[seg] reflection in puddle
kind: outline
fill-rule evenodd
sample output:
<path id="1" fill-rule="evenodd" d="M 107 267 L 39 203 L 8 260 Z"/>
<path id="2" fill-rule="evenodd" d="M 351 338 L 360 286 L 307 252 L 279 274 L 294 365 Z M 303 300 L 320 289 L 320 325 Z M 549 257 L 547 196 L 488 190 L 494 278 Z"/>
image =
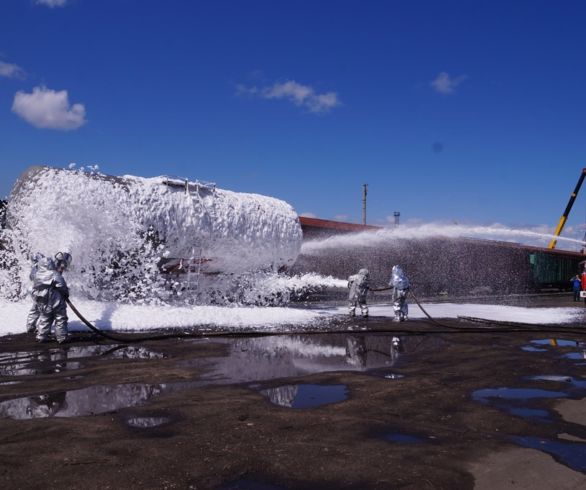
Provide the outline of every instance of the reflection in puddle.
<path id="1" fill-rule="evenodd" d="M 522 350 L 528 352 L 547 352 L 547 349 L 540 348 L 529 345 L 528 345 L 521 347 Z"/>
<path id="2" fill-rule="evenodd" d="M 284 407 L 297 409 L 312 408 L 324 405 L 343 401 L 348 398 L 348 391 L 347 386 L 342 384 L 338 385 L 297 384 L 296 384 L 294 385 L 286 385 L 275 388 L 260 390 L 260 393 L 265 396 L 274 404 Z"/>
<path id="3" fill-rule="evenodd" d="M 385 439 L 391 442 L 407 444 L 412 444 L 423 443 L 427 441 L 423 437 L 415 435 L 395 432 L 397 433 L 390 433 L 384 436 L 384 440 Z"/>
<path id="4" fill-rule="evenodd" d="M 158 427 L 169 424 L 172 420 L 168 417 L 140 417 L 136 416 L 130 418 L 126 420 L 126 423 L 129 427 L 143 429 L 148 429 Z"/>
<path id="5" fill-rule="evenodd" d="M 576 378 L 571 376 L 561 375 L 538 375 L 526 378 L 532 381 L 545 381 L 556 382 L 560 383 L 569 384 L 573 387 L 581 389 L 586 389 L 586 380 L 580 378 Z"/>
<path id="6" fill-rule="evenodd" d="M 71 361 L 68 353 L 69 349 L 65 347 L 56 349 L 35 351 L 23 356 L 20 352 L 10 353 L 5 353 L 3 359 L 0 363 L 0 376 L 26 376 L 33 375 L 52 374 L 81 368 L 81 364 L 76 361 Z"/>
<path id="7" fill-rule="evenodd" d="M 538 450 L 550 454 L 559 462 L 575 470 L 586 473 L 586 444 L 578 442 L 564 442 L 527 436 L 513 436 L 512 439 L 515 443 L 521 446 Z"/>
<path id="8" fill-rule="evenodd" d="M 405 336 L 398 337 L 391 335 L 331 334 L 329 335 L 302 335 L 247 338 L 232 340 L 222 340 L 230 345 L 230 353 L 228 357 L 215 359 L 210 372 L 204 379 L 216 383 L 230 383 L 264 381 L 274 379 L 337 371 L 349 371 L 366 372 L 376 375 L 373 370 L 384 368 L 395 368 L 403 364 L 410 356 L 444 346 L 446 342 L 436 336 L 415 337 Z M 389 370 L 379 375 L 389 374 Z"/>
<path id="9" fill-rule="evenodd" d="M 549 346 L 556 347 L 576 347 L 579 342 L 574 340 L 568 340 L 562 339 L 551 338 L 547 339 L 530 340 L 532 344 Z"/>
<path id="10" fill-rule="evenodd" d="M 0 417 L 27 419 L 43 417 L 72 417 L 104 413 L 138 405 L 161 393 L 185 390 L 212 384 L 251 383 L 324 372 L 347 371 L 363 372 L 395 380 L 403 376 L 395 372 L 396 368 L 412 356 L 447 344 L 437 336 L 418 337 L 351 333 L 347 334 L 281 336 L 214 340 L 229 347 L 227 357 L 189 359 L 180 361 L 181 367 L 197 366 L 198 370 L 204 367 L 207 374 L 195 381 L 186 381 L 161 384 L 125 384 L 92 386 L 74 390 L 56 390 L 0 402 Z M 0 375 L 10 376 L 45 375 L 87 366 L 100 357 L 127 359 L 159 359 L 167 356 L 140 346 L 100 345 L 59 347 L 31 352 L 4 353 L 0 362 Z M 345 385 L 329 386 L 300 384 L 265 390 L 263 394 L 279 405 L 295 408 L 308 408 L 344 400 L 349 396 Z M 73 373 L 59 380 L 65 383 L 79 378 Z M 5 380 L 11 383 L 16 380 Z"/>
<path id="11" fill-rule="evenodd" d="M 547 398 L 566 398 L 570 395 L 564 392 L 530 388 L 490 388 L 473 391 L 472 398 L 477 401 L 484 404 L 490 404 L 494 407 L 515 416 L 528 419 L 539 419 L 540 421 L 549 423 L 550 413 L 546 410 L 538 409 L 518 405 L 521 403 L 525 404 L 529 400 L 533 400 Z"/>
<path id="12" fill-rule="evenodd" d="M 98 385 L 76 390 L 63 391 L 13 399 L 0 402 L 0 417 L 22 420 L 27 419 L 55 417 L 73 417 L 100 414 L 143 403 L 153 396 L 160 394 L 165 385 L 127 384 L 122 385 Z"/>
<path id="13" fill-rule="evenodd" d="M 529 418 L 546 419 L 550 418 L 550 414 L 547 410 L 530 408 L 524 407 L 508 407 L 507 410 L 510 414 L 523 418 Z"/>
<path id="14" fill-rule="evenodd" d="M 573 360 L 582 360 L 586 359 L 586 351 L 582 351 L 584 352 L 578 352 L 568 353 L 563 356 L 565 358 Z"/>
<path id="15" fill-rule="evenodd" d="M 488 403 L 489 399 L 493 398 L 511 400 L 522 400 L 538 398 L 565 398 L 569 396 L 566 393 L 557 391 L 553 391 L 541 389 L 527 388 L 489 388 L 474 391 L 472 396 L 474 400 L 484 403 Z"/>
<path id="16" fill-rule="evenodd" d="M 573 378 L 569 376 L 561 375 L 536 375 L 538 376 L 533 376 L 526 378 L 533 381 L 545 381 L 560 382 L 564 382 L 571 383 L 573 380 Z"/>
<path id="17" fill-rule="evenodd" d="M 166 355 L 141 346 L 109 345 L 91 345 L 89 346 L 67 346 L 28 352 L 18 352 L 4 353 L 0 355 L 0 376 L 29 376 L 58 373 L 64 371 L 80 369 L 83 364 L 73 359 L 87 359 L 105 357 L 119 359 L 158 359 L 166 357 Z"/>
<path id="18" fill-rule="evenodd" d="M 404 378 L 405 376 L 401 374 L 388 373 L 383 376 L 386 380 L 387 379 L 395 380 Z"/>
<path id="19" fill-rule="evenodd" d="M 542 339 L 532 340 L 531 344 L 539 346 L 558 347 L 571 348 L 575 347 L 579 349 L 579 352 L 566 353 L 563 357 L 574 360 L 582 360 L 586 359 L 586 342 L 582 341 L 562 339 L 551 338 L 549 339 Z M 532 350 L 532 346 L 526 346 L 521 348 L 528 351 Z M 546 350 L 548 349 L 541 349 L 533 348 L 534 351 Z"/>

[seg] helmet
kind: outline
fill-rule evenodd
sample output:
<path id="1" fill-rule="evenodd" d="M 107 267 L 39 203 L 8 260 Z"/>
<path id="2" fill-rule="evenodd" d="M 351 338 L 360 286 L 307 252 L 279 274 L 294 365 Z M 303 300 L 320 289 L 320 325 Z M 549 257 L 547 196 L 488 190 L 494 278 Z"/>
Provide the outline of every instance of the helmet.
<path id="1" fill-rule="evenodd" d="M 365 275 L 363 276 L 369 275 L 369 273 L 368 269 L 363 268 L 361 269 L 360 269 L 358 273 L 361 275 Z"/>
<path id="2" fill-rule="evenodd" d="M 72 261 L 72 255 L 66 252 L 59 252 L 55 255 L 56 265 L 58 267 L 63 266 L 66 270 L 70 265 Z"/>

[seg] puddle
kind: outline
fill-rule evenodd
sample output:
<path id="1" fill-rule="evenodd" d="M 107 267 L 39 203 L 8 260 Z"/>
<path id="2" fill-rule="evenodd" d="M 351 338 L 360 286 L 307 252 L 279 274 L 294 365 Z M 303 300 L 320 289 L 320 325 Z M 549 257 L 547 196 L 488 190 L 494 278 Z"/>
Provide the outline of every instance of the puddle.
<path id="1" fill-rule="evenodd" d="M 143 429 L 149 429 L 159 427 L 170 424 L 172 421 L 172 419 L 168 417 L 160 417 L 137 416 L 126 419 L 126 425 L 132 428 Z"/>
<path id="2" fill-rule="evenodd" d="M 129 359 L 160 359 L 168 356 L 141 346 L 111 345 L 92 345 L 90 346 L 80 346 L 62 347 L 26 352 L 3 353 L 0 359 L 0 376 L 29 376 L 58 373 L 63 371 L 76 370 L 85 366 L 78 360 L 82 359 L 98 359 L 102 358 Z"/>
<path id="3" fill-rule="evenodd" d="M 573 360 L 585 360 L 586 358 L 586 352 L 575 352 L 571 353 L 568 353 L 563 356 L 565 358 Z"/>
<path id="4" fill-rule="evenodd" d="M 260 393 L 269 399 L 273 404 L 284 407 L 298 409 L 314 408 L 320 406 L 344 401 L 349 398 L 348 388 L 345 384 L 335 385 L 298 384 L 292 385 L 284 385 L 279 387 L 260 390 Z"/>
<path id="5" fill-rule="evenodd" d="M 10 353 L 14 355 L 5 358 L 0 365 L 0 376 L 27 376 L 48 374 L 52 374 L 72 370 L 80 369 L 83 365 L 77 361 L 71 361 L 69 357 L 67 348 L 37 351 L 24 355 L 20 355 L 23 353 Z"/>
<path id="6" fill-rule="evenodd" d="M 573 387 L 580 389 L 586 389 L 586 380 L 581 378 L 576 378 L 571 376 L 563 375 L 538 375 L 536 376 L 525 378 L 532 381 L 545 381 L 556 382 L 570 385 Z"/>
<path id="7" fill-rule="evenodd" d="M 405 375 L 392 373 L 389 373 L 382 376 L 386 379 L 395 380 L 402 379 L 406 376 Z"/>
<path id="8" fill-rule="evenodd" d="M 278 406 L 296 408 L 312 408 L 348 399 L 348 391 L 345 385 L 288 385 L 263 390 L 266 381 L 326 372 L 353 371 L 383 376 L 390 380 L 399 380 L 404 376 L 393 371 L 397 365 L 409 362 L 412 356 L 445 346 L 446 342 L 432 335 L 426 337 L 361 334 L 303 335 L 229 339 L 214 339 L 214 342 L 226 343 L 229 355 L 221 357 L 179 361 L 183 367 L 197 366 L 199 372 L 204 366 L 206 373 L 195 381 L 185 381 L 160 384 L 124 384 L 91 386 L 71 391 L 66 383 L 83 379 L 75 371 L 55 380 L 55 390 L 0 402 L 0 418 L 25 419 L 48 417 L 74 417 L 106 413 L 142 404 L 152 397 L 165 393 L 190 389 L 213 384 L 258 383 L 257 389 Z M 28 352 L 4 353 L 0 367 L 0 374 L 10 376 L 30 376 L 56 373 L 94 366 L 103 358 L 128 360 L 155 359 L 165 358 L 164 354 L 139 346 L 110 345 L 59 347 Z"/>
<path id="9" fill-rule="evenodd" d="M 508 407 L 506 410 L 511 414 L 523 418 L 548 419 L 552 416 L 550 414 L 547 410 L 522 407 Z"/>
<path id="10" fill-rule="evenodd" d="M 418 435 L 408 434 L 395 432 L 384 435 L 385 440 L 396 443 L 409 444 L 418 444 L 427 442 L 427 438 Z"/>
<path id="11" fill-rule="evenodd" d="M 547 352 L 547 349 L 544 349 L 536 347 L 530 345 L 526 345 L 526 346 L 521 347 L 521 350 L 528 352 Z"/>
<path id="12" fill-rule="evenodd" d="M 483 404 L 489 404 L 495 408 L 508 413 L 512 415 L 526 419 L 535 419 L 541 422 L 551 423 L 551 415 L 549 411 L 543 409 L 528 407 L 520 404 L 525 403 L 529 400 L 536 400 L 546 398 L 567 398 L 570 396 L 565 392 L 531 388 L 488 388 L 474 391 L 472 395 L 473 399 Z"/>
<path id="13" fill-rule="evenodd" d="M 448 343 L 438 337 L 431 335 L 425 337 L 382 335 L 341 334 L 321 335 L 301 335 L 232 339 L 217 339 L 229 345 L 230 352 L 227 357 L 213 359 L 208 374 L 202 379 L 216 384 L 266 381 L 276 379 L 339 371 L 352 371 L 376 374 L 372 372 L 377 369 L 388 368 L 383 374 L 389 374 L 389 369 L 404 365 L 416 354 L 443 347 Z M 201 363 L 195 361 L 193 367 L 201 367 Z M 181 362 L 181 367 L 186 367 L 185 362 Z"/>
<path id="14" fill-rule="evenodd" d="M 538 450 L 549 454 L 554 457 L 557 461 L 577 471 L 586 473 L 586 443 L 549 440 L 536 437 L 524 436 L 513 436 L 512 441 L 521 446 Z"/>
<path id="15" fill-rule="evenodd" d="M 560 375 L 539 375 L 535 376 L 525 378 L 532 381 L 550 381 L 555 382 L 572 383 L 574 379 L 570 376 Z"/>
<path id="16" fill-rule="evenodd" d="M 488 403 L 491 398 L 510 400 L 522 400 L 540 398 L 566 398 L 569 396 L 564 392 L 530 388 L 489 388 L 474 391 L 472 395 L 473 399 L 482 403 Z"/>
<path id="17" fill-rule="evenodd" d="M 123 346 L 112 347 L 99 355 L 105 357 L 109 357 L 117 359 L 136 359 L 140 360 L 163 359 L 168 357 L 167 354 L 159 352 L 140 346 L 135 346 L 121 345 Z"/>
<path id="18" fill-rule="evenodd" d="M 545 339 L 531 340 L 530 343 L 538 345 L 545 345 L 553 347 L 576 347 L 580 342 L 573 340 L 557 339 L 553 338 L 549 338 Z"/>
<path id="19" fill-rule="evenodd" d="M 286 490 L 285 487 L 269 484 L 264 483 L 250 479 L 243 479 L 236 480 L 224 484 L 219 487 L 218 486 L 219 490 Z"/>
<path id="20" fill-rule="evenodd" d="M 62 391 L 7 400 L 0 402 L 0 417 L 22 420 L 28 419 L 55 417 L 74 417 L 100 414 L 114 411 L 125 407 L 136 406 L 161 393 L 165 385 L 127 384 L 122 385 L 97 385 L 86 388 L 68 391 Z"/>

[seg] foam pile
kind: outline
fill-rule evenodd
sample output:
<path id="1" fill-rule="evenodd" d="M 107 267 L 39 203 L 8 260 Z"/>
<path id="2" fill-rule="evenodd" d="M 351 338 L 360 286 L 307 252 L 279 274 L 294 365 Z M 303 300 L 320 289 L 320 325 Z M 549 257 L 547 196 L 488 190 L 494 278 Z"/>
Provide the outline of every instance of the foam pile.
<path id="1" fill-rule="evenodd" d="M 170 179 L 165 177 L 145 178 L 131 176 L 113 177 L 98 173 L 42 167 L 33 167 L 22 175 L 12 191 L 7 214 L 9 248 L 18 266 L 4 271 L 0 285 L 5 297 L 16 292 L 6 290 L 19 283 L 17 295 L 24 296 L 27 283 L 31 257 L 38 252 L 51 257 L 56 251 L 68 251 L 74 256 L 74 265 L 66 277 L 70 287 L 88 298 L 138 301 L 176 297 L 210 300 L 211 296 L 224 299 L 226 282 L 233 288 L 238 283 L 237 276 L 260 271 L 277 271 L 292 266 L 300 250 L 302 234 L 296 213 L 286 202 L 266 196 L 240 193 L 219 189 L 214 185 Z M 161 274 L 160 266 L 168 262 L 175 269 L 173 274 Z M 216 276 L 221 278 L 219 287 Z"/>

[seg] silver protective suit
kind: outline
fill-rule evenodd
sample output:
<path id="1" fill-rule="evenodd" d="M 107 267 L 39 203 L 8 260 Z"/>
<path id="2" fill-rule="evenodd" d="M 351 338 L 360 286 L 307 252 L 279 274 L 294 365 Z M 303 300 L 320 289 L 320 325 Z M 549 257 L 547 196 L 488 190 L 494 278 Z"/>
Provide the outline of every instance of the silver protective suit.
<path id="1" fill-rule="evenodd" d="M 368 316 L 368 308 L 366 303 L 366 299 L 369 288 L 369 271 L 366 269 L 361 269 L 358 273 L 349 277 L 348 279 L 349 297 L 349 315 L 354 316 L 355 314 L 356 306 L 360 306 L 362 316 Z"/>
<path id="2" fill-rule="evenodd" d="M 410 285 L 409 280 L 400 266 L 396 265 L 392 267 L 392 273 L 389 285 L 392 289 L 392 294 L 393 308 L 395 315 L 395 321 L 405 321 L 408 316 L 408 305 L 406 301 Z"/>
<path id="3" fill-rule="evenodd" d="M 27 332 L 36 333 L 37 341 L 48 341 L 52 325 L 54 324 L 57 341 L 61 343 L 66 341 L 68 336 L 68 320 L 65 300 L 69 294 L 67 285 L 61 273 L 56 270 L 55 264 L 52 259 L 43 257 L 36 263 L 31 272 L 31 279 L 33 283 L 31 295 L 33 300 L 33 304 L 27 318 Z"/>

